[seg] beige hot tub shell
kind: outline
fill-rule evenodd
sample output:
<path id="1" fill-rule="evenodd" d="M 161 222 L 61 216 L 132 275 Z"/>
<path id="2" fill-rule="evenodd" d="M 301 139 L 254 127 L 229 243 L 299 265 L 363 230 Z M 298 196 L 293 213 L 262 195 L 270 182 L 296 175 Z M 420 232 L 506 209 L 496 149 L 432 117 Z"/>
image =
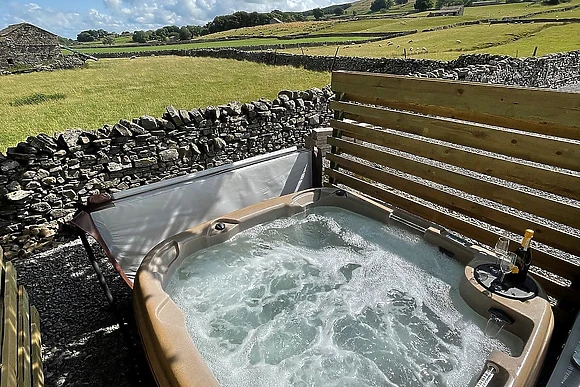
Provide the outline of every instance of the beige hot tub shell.
<path id="1" fill-rule="evenodd" d="M 489 309 L 493 307 L 506 312 L 514 321 L 507 329 L 523 341 L 524 347 L 520 356 L 514 357 L 495 350 L 486 361 L 500 369 L 489 386 L 533 386 L 541 368 L 553 328 L 553 315 L 544 291 L 540 288 L 539 296 L 524 302 L 508 299 L 486 291 L 474 278 L 474 267 L 481 263 L 493 260 L 493 253 L 478 246 L 469 244 L 452 237 L 444 230 L 431 223 L 399 210 L 387 207 L 351 193 L 339 197 L 335 188 L 311 189 L 277 198 L 233 212 L 221 218 L 207 222 L 171 237 L 160 243 L 147 254 L 137 274 L 133 291 L 133 304 L 135 316 L 151 369 L 159 386 L 182 386 L 201 387 L 220 386 L 187 333 L 185 316 L 163 289 L 184 258 L 196 251 L 225 241 L 237 233 L 255 225 L 283 217 L 288 217 L 314 206 L 334 206 L 349 210 L 384 223 L 397 222 L 423 234 L 425 240 L 441 248 L 465 265 L 465 276 L 459 280 L 460 294 L 469 306 L 485 318 L 489 317 Z M 217 223 L 225 225 L 222 231 L 215 228 Z"/>

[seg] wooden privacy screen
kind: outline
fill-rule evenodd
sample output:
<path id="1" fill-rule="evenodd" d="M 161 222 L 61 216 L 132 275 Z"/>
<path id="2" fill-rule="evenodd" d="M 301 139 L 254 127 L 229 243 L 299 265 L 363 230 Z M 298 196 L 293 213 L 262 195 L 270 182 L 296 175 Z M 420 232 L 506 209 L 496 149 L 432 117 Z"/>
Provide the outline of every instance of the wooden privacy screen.
<path id="1" fill-rule="evenodd" d="M 0 387 L 42 387 L 44 383 L 41 346 L 40 327 L 40 319 L 37 309 L 29 304 L 27 291 L 23 286 L 17 284 L 16 271 L 11 262 L 3 262 L 3 250 L 0 246 L 0 316 L 0 360 L 1 364 L 0 377 Z"/>
<path id="2" fill-rule="evenodd" d="M 580 142 L 580 94 L 543 90 L 376 74 L 338 71 L 332 74 L 332 87 L 337 99 L 330 104 L 336 115 L 331 122 L 334 135 L 327 140 L 333 149 L 327 155 L 331 168 L 326 170 L 331 185 L 344 185 L 406 210 L 489 246 L 494 246 L 499 232 L 489 225 L 521 235 L 527 227 L 535 230 L 533 260 L 535 278 L 557 302 L 554 312 L 558 320 L 563 321 L 575 315 L 580 302 Z M 520 242 L 512 241 L 511 250 L 515 249 Z"/>

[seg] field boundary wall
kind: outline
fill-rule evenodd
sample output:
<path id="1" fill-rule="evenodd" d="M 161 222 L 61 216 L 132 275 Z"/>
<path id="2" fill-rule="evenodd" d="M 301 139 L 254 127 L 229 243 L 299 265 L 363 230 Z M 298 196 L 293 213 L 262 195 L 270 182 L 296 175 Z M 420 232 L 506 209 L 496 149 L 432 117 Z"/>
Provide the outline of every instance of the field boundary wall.
<path id="1" fill-rule="evenodd" d="M 243 60 L 272 65 L 287 65 L 315 71 L 340 70 L 370 72 L 467 81 L 532 87 L 555 88 L 580 81 L 580 50 L 551 54 L 539 57 L 512 58 L 514 57 L 486 54 L 476 54 L 462 55 L 454 60 L 446 61 L 406 58 L 378 58 L 338 56 L 318 56 L 287 54 L 274 51 L 249 51 L 228 48 L 228 49 L 166 50 L 137 53 L 102 53 L 95 56 L 102 58 L 120 58 L 137 56 L 168 55 L 203 57 Z"/>

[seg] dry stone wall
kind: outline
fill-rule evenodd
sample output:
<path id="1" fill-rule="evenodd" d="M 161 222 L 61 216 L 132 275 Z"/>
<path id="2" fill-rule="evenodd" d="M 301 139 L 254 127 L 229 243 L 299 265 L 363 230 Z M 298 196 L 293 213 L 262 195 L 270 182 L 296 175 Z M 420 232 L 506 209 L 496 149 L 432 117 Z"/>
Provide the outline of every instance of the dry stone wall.
<path id="1" fill-rule="evenodd" d="M 248 103 L 233 102 L 224 105 L 188 110 L 168 107 L 162 117 L 143 116 L 132 120 L 121 119 L 118 123 L 94 130 L 72 129 L 50 136 L 43 134 L 29 137 L 14 148 L 9 148 L 6 155 L 0 154 L 0 241 L 8 258 L 26 254 L 43 244 L 50 243 L 52 238 L 72 216 L 79 204 L 84 203 L 90 195 L 105 192 L 110 193 L 209 168 L 295 145 L 302 146 L 311 129 L 328 124 L 331 113 L 328 107 L 332 93 L 329 88 L 321 89 L 314 88 L 304 91 L 282 90 L 274 101 L 262 99 Z"/>
<path id="2" fill-rule="evenodd" d="M 46 71 L 50 71 L 79 68 L 85 64 L 86 59 L 77 55 L 63 55 L 51 61 L 46 63 L 38 64 L 28 67 L 20 69 L 14 70 L 4 70 L 0 69 L 0 75 L 9 75 L 26 73 Z"/>
<path id="3" fill-rule="evenodd" d="M 335 58 L 331 56 L 315 56 L 286 54 L 273 51 L 246 51 L 234 49 L 199 49 L 195 50 L 174 50 L 149 52 L 140 55 L 166 55 L 195 56 L 244 60 L 274 65 L 288 65 L 316 71 L 345 70 L 394 74 L 470 81 L 531 87 L 555 88 L 580 81 L 580 50 L 569 52 L 552 54 L 540 57 L 515 58 L 507 56 L 484 54 L 462 55 L 457 60 L 445 61 L 396 58 L 370 58 L 339 56 Z M 134 53 L 101 53 L 99 57 L 116 58 L 134 56 Z"/>

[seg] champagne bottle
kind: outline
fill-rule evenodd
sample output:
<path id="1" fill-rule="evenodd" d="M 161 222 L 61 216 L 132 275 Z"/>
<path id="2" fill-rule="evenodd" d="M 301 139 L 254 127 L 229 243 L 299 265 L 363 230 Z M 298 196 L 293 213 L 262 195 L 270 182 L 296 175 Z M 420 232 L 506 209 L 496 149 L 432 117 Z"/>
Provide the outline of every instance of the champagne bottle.
<path id="1" fill-rule="evenodd" d="M 515 251 L 516 256 L 517 256 L 515 264 L 518 270 L 514 270 L 511 275 L 511 280 L 514 282 L 521 282 L 525 281 L 528 271 L 532 261 L 532 255 L 530 245 L 532 239 L 534 235 L 534 230 L 528 228 L 525 232 L 521 245 Z"/>

